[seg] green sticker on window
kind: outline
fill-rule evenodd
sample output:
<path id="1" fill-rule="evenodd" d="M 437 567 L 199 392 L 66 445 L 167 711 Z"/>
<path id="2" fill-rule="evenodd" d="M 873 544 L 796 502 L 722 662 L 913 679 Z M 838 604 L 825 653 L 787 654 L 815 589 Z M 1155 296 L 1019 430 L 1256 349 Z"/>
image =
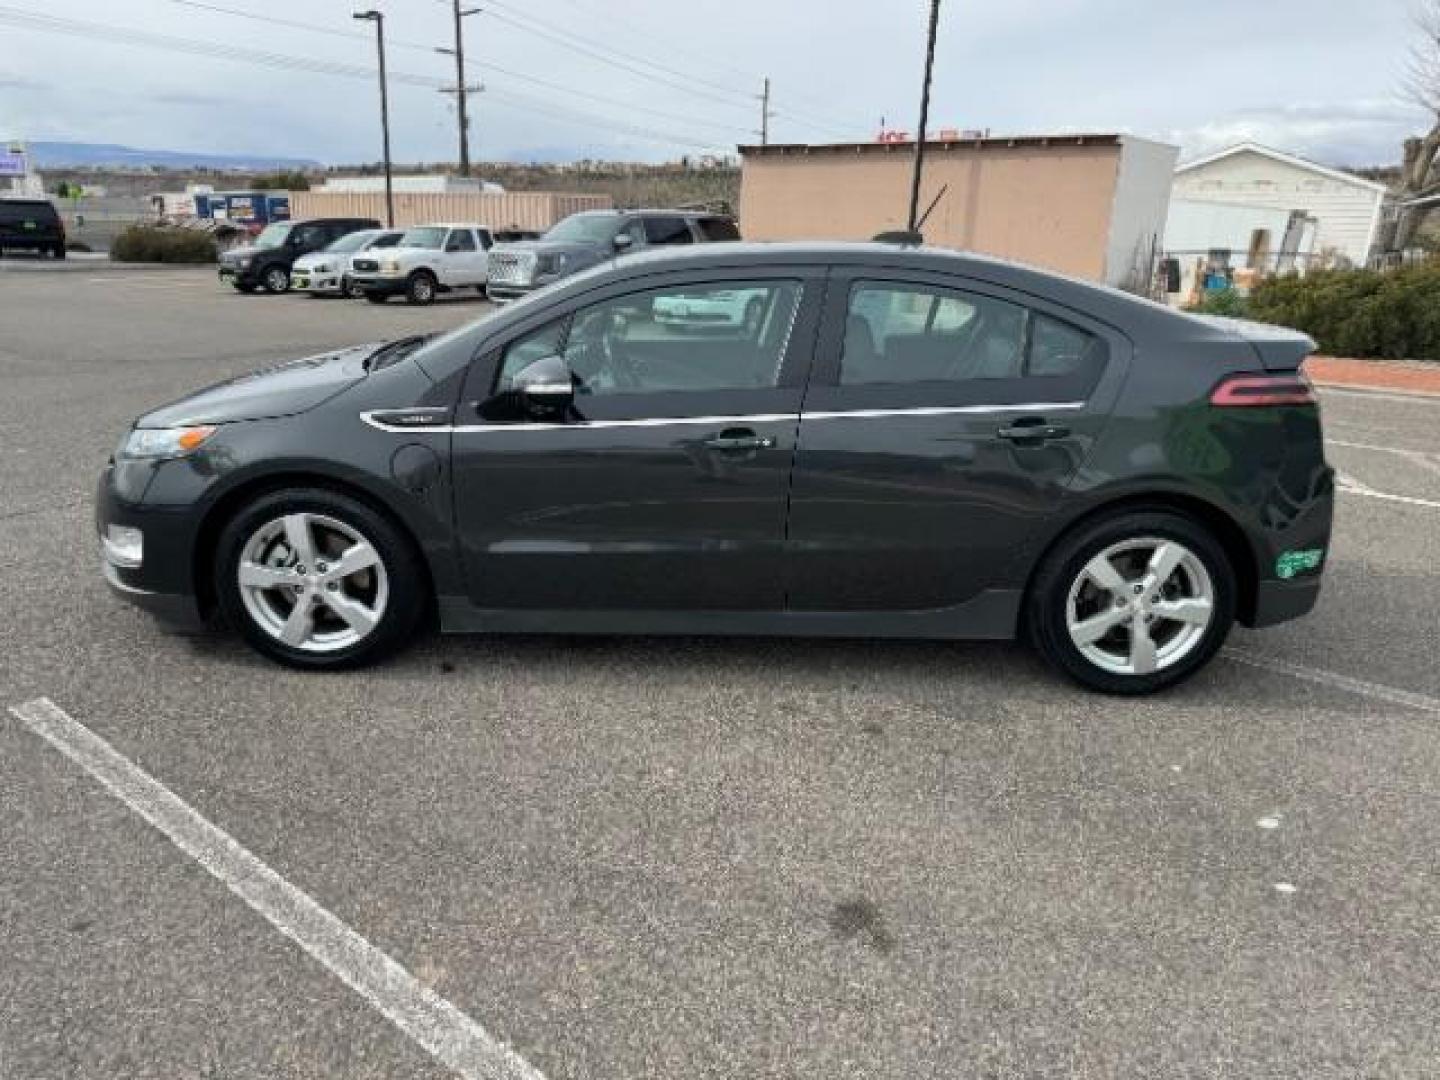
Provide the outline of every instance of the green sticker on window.
<path id="1" fill-rule="evenodd" d="M 1323 549 L 1307 549 L 1283 552 L 1276 561 L 1276 572 L 1279 578 L 1288 580 L 1303 572 L 1315 570 L 1320 566 L 1323 558 Z"/>

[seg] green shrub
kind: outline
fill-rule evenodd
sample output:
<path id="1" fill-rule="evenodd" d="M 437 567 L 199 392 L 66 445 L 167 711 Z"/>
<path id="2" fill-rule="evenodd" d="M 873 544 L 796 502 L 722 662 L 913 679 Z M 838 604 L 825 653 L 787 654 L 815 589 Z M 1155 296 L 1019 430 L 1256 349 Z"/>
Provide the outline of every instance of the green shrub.
<path id="1" fill-rule="evenodd" d="M 1315 339 L 1323 353 L 1341 356 L 1440 361 L 1440 261 L 1432 261 L 1386 272 L 1363 270 L 1320 270 L 1304 276 L 1278 276 L 1257 284 L 1248 298 L 1248 317 L 1301 330 Z"/>
<path id="2" fill-rule="evenodd" d="M 1207 292 L 1201 302 L 1186 309 L 1192 313 L 1241 318 L 1249 318 L 1249 307 L 1247 298 L 1231 287 Z"/>
<path id="3" fill-rule="evenodd" d="M 213 263 L 218 259 L 215 241 L 207 234 L 193 230 L 155 225 L 134 225 L 122 230 L 112 243 L 110 252 L 112 260 L 126 262 L 183 263 Z"/>

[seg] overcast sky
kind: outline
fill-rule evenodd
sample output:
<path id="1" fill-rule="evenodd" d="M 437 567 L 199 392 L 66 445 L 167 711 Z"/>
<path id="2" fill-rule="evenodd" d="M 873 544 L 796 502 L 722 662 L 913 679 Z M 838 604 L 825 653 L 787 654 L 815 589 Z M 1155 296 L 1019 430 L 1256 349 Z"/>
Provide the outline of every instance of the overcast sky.
<path id="1" fill-rule="evenodd" d="M 1186 158 L 1247 138 L 1337 165 L 1397 162 L 1400 139 L 1424 126 L 1425 116 L 1402 102 L 1396 87 L 1408 42 L 1410 0 L 1219 0 L 1185 4 L 1154 0 L 943 0 L 932 127 L 989 128 L 996 133 L 1121 130 L 1177 143 Z M 466 20 L 467 60 L 487 88 L 473 108 L 477 157 L 520 160 L 595 157 L 660 160 L 758 140 L 760 79 L 774 80 L 772 141 L 872 139 L 881 119 L 906 131 L 915 127 L 927 2 L 915 0 L 471 0 L 487 10 Z M 394 154 L 397 160 L 454 159 L 455 123 L 450 100 L 434 87 L 454 75 L 453 60 L 429 50 L 452 42 L 448 0 L 0 0 L 0 137 L 112 142 L 148 148 L 278 154 L 338 163 L 379 159 L 378 106 L 374 80 L 351 67 L 374 69 L 373 31 L 350 14 L 364 5 L 387 14 Z M 245 60 L 164 50 L 95 25 L 225 47 Z M 17 24 L 17 12 L 59 21 L 63 35 Z M 286 20 L 334 29 L 330 35 L 279 23 Z M 271 67 L 255 64 L 252 51 L 274 54 Z M 214 8 L 252 13 L 261 19 L 243 19 Z"/>

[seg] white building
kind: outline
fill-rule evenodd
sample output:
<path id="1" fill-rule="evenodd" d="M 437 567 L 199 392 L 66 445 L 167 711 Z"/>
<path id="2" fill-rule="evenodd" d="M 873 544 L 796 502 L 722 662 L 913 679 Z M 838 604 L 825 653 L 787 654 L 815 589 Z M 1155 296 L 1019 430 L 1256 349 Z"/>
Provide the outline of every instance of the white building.
<path id="1" fill-rule="evenodd" d="M 395 194 L 463 194 L 482 193 L 501 194 L 505 191 L 501 185 L 475 178 L 438 174 L 393 176 L 392 189 Z M 384 176 L 330 177 L 316 190 L 321 193 L 366 194 L 382 193 L 385 189 Z"/>
<path id="2" fill-rule="evenodd" d="M 1176 171 L 1172 189 L 1172 204 L 1203 202 L 1290 212 L 1315 220 L 1309 247 L 1317 254 L 1333 251 L 1357 266 L 1365 266 L 1374 247 L 1388 193 L 1386 186 L 1254 143 L 1244 143 L 1181 165 Z M 1269 237 L 1269 251 L 1280 251 L 1284 234 Z M 1213 248 L 1230 247 L 1217 233 L 1217 243 L 1198 245 Z M 1248 242 L 1239 251 L 1250 250 Z M 1188 235 L 1187 244 L 1196 238 Z"/>

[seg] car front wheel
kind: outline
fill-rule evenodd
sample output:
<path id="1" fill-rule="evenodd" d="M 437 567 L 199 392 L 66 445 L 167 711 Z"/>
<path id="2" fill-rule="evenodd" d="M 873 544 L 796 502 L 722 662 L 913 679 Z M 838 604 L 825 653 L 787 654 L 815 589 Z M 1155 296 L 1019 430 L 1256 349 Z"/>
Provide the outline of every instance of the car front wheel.
<path id="1" fill-rule="evenodd" d="M 290 286 L 290 273 L 285 267 L 277 265 L 267 268 L 263 277 L 263 282 L 267 291 L 274 294 L 280 294 L 288 291 Z"/>
<path id="2" fill-rule="evenodd" d="M 409 303 L 419 305 L 426 305 L 433 302 L 436 294 L 437 284 L 435 277 L 427 271 L 420 270 L 414 272 L 407 281 L 406 296 Z"/>
<path id="3" fill-rule="evenodd" d="M 426 608 L 426 579 L 413 544 L 389 519 L 355 498 L 322 489 L 292 489 L 264 495 L 233 517 L 221 531 L 215 564 L 215 593 L 224 615 L 258 651 L 288 666 L 312 669 L 337 669 L 364 665 L 398 650 L 412 635 Z"/>
<path id="4" fill-rule="evenodd" d="M 1060 541 L 1040 569 L 1027 599 L 1026 620 L 1033 642 L 1044 657 L 1081 685 L 1112 694 L 1142 694 L 1157 691 L 1186 679 L 1207 663 L 1222 645 L 1234 621 L 1236 577 L 1224 549 L 1207 529 L 1186 516 L 1164 510 L 1123 513 L 1085 526 Z"/>

